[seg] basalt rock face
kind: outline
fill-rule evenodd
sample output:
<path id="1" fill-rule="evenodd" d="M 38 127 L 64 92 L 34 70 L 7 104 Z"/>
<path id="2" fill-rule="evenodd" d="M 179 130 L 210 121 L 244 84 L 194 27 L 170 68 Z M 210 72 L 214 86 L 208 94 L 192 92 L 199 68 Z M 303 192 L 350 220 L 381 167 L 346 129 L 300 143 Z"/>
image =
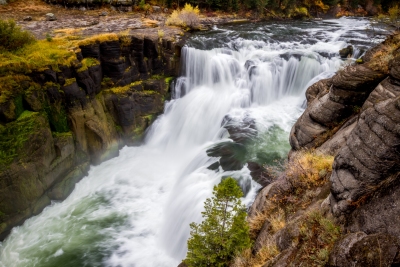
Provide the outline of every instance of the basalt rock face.
<path id="1" fill-rule="evenodd" d="M 399 245 L 400 229 L 398 222 L 400 215 L 400 181 L 399 177 L 400 169 L 400 53 L 399 49 L 393 51 L 390 57 L 394 58 L 386 66 L 382 66 L 382 71 L 373 71 L 378 63 L 374 62 L 374 54 L 380 51 L 382 44 L 368 52 L 364 58 L 365 64 L 348 67 L 331 78 L 316 83 L 307 90 L 308 107 L 292 129 L 290 140 L 293 154 L 302 149 L 315 149 L 322 153 L 336 155 L 330 180 L 330 192 L 329 201 L 332 214 L 347 232 L 352 233 L 337 242 L 330 256 L 329 266 L 396 266 L 399 262 L 400 249 Z M 373 250 L 379 244 L 380 248 Z"/>
<path id="2" fill-rule="evenodd" d="M 128 40 L 103 42 L 82 46 L 75 62 L 70 66 L 60 66 L 57 70 L 49 69 L 24 75 L 10 75 L 0 78 L 2 90 L 7 86 L 7 92 L 11 92 L 6 101 L 0 100 L 0 185 L 0 240 L 4 239 L 13 226 L 20 224 L 26 219 L 39 212 L 53 200 L 62 200 L 70 194 L 76 182 L 86 175 L 90 164 L 96 164 L 115 156 L 123 145 L 134 145 L 139 141 L 146 128 L 163 109 L 163 102 L 170 96 L 169 85 L 172 77 L 178 74 L 179 55 L 174 52 L 181 48 L 173 42 L 150 37 L 132 37 Z M 86 65 L 84 59 L 90 58 L 94 64 Z"/>

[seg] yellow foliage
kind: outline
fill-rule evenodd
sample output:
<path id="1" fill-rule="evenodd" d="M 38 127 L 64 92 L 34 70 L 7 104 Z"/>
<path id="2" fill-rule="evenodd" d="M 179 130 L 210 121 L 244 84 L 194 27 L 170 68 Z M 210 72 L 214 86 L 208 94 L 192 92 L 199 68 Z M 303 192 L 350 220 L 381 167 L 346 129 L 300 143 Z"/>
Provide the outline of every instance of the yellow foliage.
<path id="1" fill-rule="evenodd" d="M 32 70 L 41 71 L 48 68 L 48 66 L 52 66 L 54 70 L 58 70 L 58 65 L 65 65 L 70 66 L 73 60 L 77 60 L 75 55 L 73 42 L 62 38 L 54 38 L 51 43 L 45 40 L 41 40 L 31 44 L 27 45 L 14 53 L 6 52 L 0 54 L 0 73 L 9 72 L 19 72 L 24 73 Z"/>
<path id="2" fill-rule="evenodd" d="M 196 28 L 199 27 L 200 20 L 199 19 L 200 10 L 197 6 L 195 7 L 187 3 L 186 3 L 183 9 L 179 11 L 180 10 L 174 10 L 173 12 L 167 20 L 166 23 L 168 25 L 184 27 Z"/>
<path id="3" fill-rule="evenodd" d="M 175 26 L 185 26 L 184 23 L 180 17 L 180 11 L 176 10 L 174 10 L 171 15 L 170 15 L 166 21 L 167 26 L 168 25 Z"/>
<path id="4" fill-rule="evenodd" d="M 76 71 L 80 72 L 84 71 L 93 66 L 99 65 L 100 63 L 97 59 L 91 58 L 85 58 L 80 62 L 82 63 L 82 67 Z"/>
<path id="5" fill-rule="evenodd" d="M 290 181 L 295 184 L 295 187 L 308 188 L 319 186 L 325 183 L 327 174 L 332 171 L 332 165 L 334 158 L 333 156 L 323 155 L 318 155 L 313 152 L 308 151 L 299 154 L 292 159 L 291 163 L 288 164 L 287 175 Z"/>
<path id="6" fill-rule="evenodd" d="M 279 251 L 275 243 L 275 241 L 271 236 L 263 245 L 263 246 L 254 256 L 250 248 L 245 250 L 237 256 L 236 256 L 232 265 L 234 267 L 263 267 L 268 265 L 279 253 Z"/>
<path id="7" fill-rule="evenodd" d="M 119 36 L 115 33 L 104 33 L 106 34 L 101 34 L 90 37 L 78 42 L 78 45 L 81 46 L 90 45 L 98 42 L 99 43 L 109 41 L 117 41 L 119 40 Z"/>
<path id="8" fill-rule="evenodd" d="M 388 10 L 390 20 L 393 22 L 394 22 L 399 19 L 400 15 L 400 10 L 398 5 L 396 5 L 392 7 Z"/>

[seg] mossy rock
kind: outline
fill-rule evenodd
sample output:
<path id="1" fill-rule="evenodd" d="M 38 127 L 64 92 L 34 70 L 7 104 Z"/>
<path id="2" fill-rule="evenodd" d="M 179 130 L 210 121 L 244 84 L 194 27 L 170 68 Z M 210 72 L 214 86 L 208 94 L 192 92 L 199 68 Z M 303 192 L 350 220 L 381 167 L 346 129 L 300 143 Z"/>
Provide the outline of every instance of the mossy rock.
<path id="1" fill-rule="evenodd" d="M 29 156 L 29 150 L 26 150 L 26 145 L 31 141 L 30 137 L 35 134 L 40 133 L 41 130 L 46 122 L 41 114 L 37 112 L 24 111 L 19 117 L 16 121 L 11 122 L 5 125 L 5 127 L 0 127 L 0 147 L 2 148 L 0 151 L 0 170 L 6 167 L 12 163 L 17 157 L 19 158 Z"/>

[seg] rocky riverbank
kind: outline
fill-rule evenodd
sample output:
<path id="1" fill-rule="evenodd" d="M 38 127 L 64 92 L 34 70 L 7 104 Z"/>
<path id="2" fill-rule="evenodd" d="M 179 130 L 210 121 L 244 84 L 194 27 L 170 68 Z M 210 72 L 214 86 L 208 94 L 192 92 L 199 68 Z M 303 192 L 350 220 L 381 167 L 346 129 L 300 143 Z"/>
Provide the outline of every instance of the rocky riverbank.
<path id="1" fill-rule="evenodd" d="M 398 266 L 400 262 L 400 231 L 398 224 L 400 216 L 398 190 L 399 192 L 399 155 L 398 146 L 400 137 L 398 129 L 400 114 L 399 98 L 400 94 L 400 35 L 393 35 L 380 45 L 367 52 L 363 59 L 363 64 L 352 65 L 344 68 L 331 78 L 317 82 L 307 90 L 307 108 L 292 128 L 290 139 L 292 149 L 286 169 L 275 181 L 260 191 L 249 212 L 249 221 L 255 242 L 252 252 L 244 254 L 236 259 L 235 266 L 298 266 L 306 264 L 306 266 Z"/>

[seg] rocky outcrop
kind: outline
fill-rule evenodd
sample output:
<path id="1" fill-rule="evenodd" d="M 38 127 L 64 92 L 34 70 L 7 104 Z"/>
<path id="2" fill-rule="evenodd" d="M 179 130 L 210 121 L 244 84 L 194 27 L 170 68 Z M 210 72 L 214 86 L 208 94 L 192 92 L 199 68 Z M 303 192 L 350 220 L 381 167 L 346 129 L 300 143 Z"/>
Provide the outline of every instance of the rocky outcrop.
<path id="1" fill-rule="evenodd" d="M 376 266 L 395 266 L 399 263 L 398 252 L 400 248 L 400 245 L 397 239 L 392 236 L 383 233 L 368 235 L 362 232 L 349 233 L 336 243 L 331 253 L 328 266 L 333 267 L 353 267 Z"/>
<path id="2" fill-rule="evenodd" d="M 394 35 L 380 45 L 367 52 L 363 59 L 363 64 L 350 66 L 340 71 L 332 78 L 320 81 L 310 87 L 306 93 L 308 107 L 292 128 L 290 136 L 291 151 L 287 168 L 281 177 L 265 188 L 258 194 L 249 212 L 250 225 L 256 224 L 258 229 L 253 250 L 256 258 L 261 257 L 263 248 L 273 245 L 279 250 L 276 255 L 268 259 L 268 266 L 329 266 L 333 267 L 360 266 L 400 266 L 400 228 L 398 223 L 400 216 L 400 182 L 399 175 L 400 149 L 400 62 L 399 35 Z M 328 154 L 335 156 L 329 181 L 325 186 L 314 184 L 301 193 L 301 185 L 304 181 L 304 166 L 297 166 L 305 150 L 314 150 L 317 155 Z M 270 226 L 276 223 L 276 218 L 267 214 L 277 214 L 279 209 L 284 209 L 284 226 L 277 232 Z M 293 180 L 293 165 L 299 175 Z M 259 224 L 260 214 L 266 218 L 263 224 Z M 333 230 L 335 224 L 342 229 L 337 232 Z M 315 198 L 304 202 L 309 194 Z M 312 249 L 312 243 L 318 244 Z M 299 201 L 299 193 L 303 200 Z"/>
<path id="3" fill-rule="evenodd" d="M 159 40 L 157 36 L 132 36 L 114 41 L 96 41 L 83 45 L 77 51 L 76 60 L 69 66 L 50 67 L 42 71 L 37 71 L 24 75 L 8 74 L 0 78 L 0 144 L 1 148 L 0 161 L 0 241 L 4 238 L 13 226 L 18 225 L 31 216 L 38 213 L 53 200 L 61 200 L 69 195 L 77 181 L 87 174 L 90 164 L 96 164 L 118 155 L 119 148 L 125 145 L 133 145 L 139 141 L 144 130 L 163 109 L 163 103 L 169 95 L 169 84 L 174 76 L 178 74 L 179 55 L 174 52 L 181 47 L 169 40 Z"/>
<path id="4" fill-rule="evenodd" d="M 379 89 L 375 89 L 380 83 L 388 77 L 389 72 L 387 68 L 388 60 L 391 56 L 385 56 L 389 50 L 393 50 L 398 40 L 394 37 L 389 37 L 386 41 L 367 52 L 363 58 L 364 64 L 349 66 L 339 71 L 336 75 L 329 79 L 322 80 L 309 87 L 306 92 L 307 104 L 307 108 L 292 128 L 290 136 L 290 143 L 292 147 L 292 153 L 298 150 L 305 149 L 317 148 L 324 145 L 329 140 L 339 131 L 342 134 L 336 135 L 335 140 L 327 144 L 322 148 L 323 152 L 327 152 L 333 155 L 337 153 L 339 148 L 343 145 L 350 131 L 354 127 L 355 117 L 360 113 L 362 106 L 364 110 L 370 101 L 379 101 Z M 372 91 L 373 97 L 369 97 Z M 395 67 L 392 71 L 396 73 Z"/>

